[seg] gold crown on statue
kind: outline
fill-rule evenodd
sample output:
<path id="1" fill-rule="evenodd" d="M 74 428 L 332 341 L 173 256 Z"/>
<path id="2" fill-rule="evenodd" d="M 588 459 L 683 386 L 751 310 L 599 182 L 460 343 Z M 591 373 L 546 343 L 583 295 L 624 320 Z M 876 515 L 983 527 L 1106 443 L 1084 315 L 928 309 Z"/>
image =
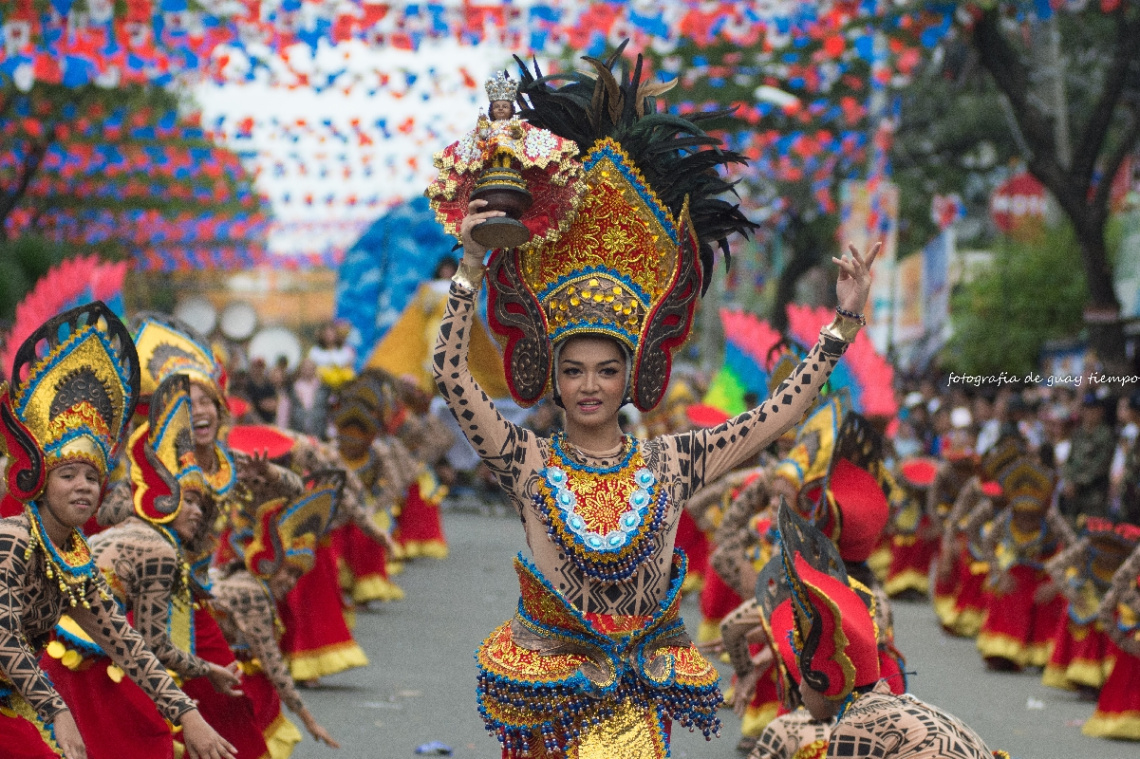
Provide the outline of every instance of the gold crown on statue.
<path id="1" fill-rule="evenodd" d="M 518 83 L 510 78 L 505 71 L 498 71 L 489 79 L 485 83 L 485 88 L 489 102 L 502 101 L 508 101 L 513 103 L 516 99 L 518 87 Z"/>

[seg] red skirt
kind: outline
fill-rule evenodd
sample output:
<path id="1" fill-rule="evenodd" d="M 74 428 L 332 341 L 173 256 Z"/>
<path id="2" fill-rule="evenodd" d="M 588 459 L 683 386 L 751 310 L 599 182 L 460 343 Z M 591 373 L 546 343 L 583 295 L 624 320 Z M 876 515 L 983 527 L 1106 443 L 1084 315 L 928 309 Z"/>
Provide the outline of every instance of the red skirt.
<path id="1" fill-rule="evenodd" d="M 35 722 L 16 714 L 6 706 L 7 699 L 0 699 L 0 744 L 3 748 L 5 759 L 58 759 L 62 754 L 47 744 L 44 733 L 46 729 L 36 716 Z"/>
<path id="2" fill-rule="evenodd" d="M 967 547 L 963 545 L 959 549 L 957 557 L 953 563 L 950 575 L 946 580 L 936 582 L 934 593 L 934 609 L 941 625 L 946 632 L 960 637 L 974 637 L 980 629 L 986 603 L 985 582 L 988 575 L 988 565 L 975 560 Z"/>
<path id="3" fill-rule="evenodd" d="M 781 703 L 776 679 L 778 675 L 776 668 L 771 666 L 757 681 L 753 697 L 746 709 L 742 722 L 741 730 L 743 736 L 758 738 L 771 721 L 775 719 Z M 758 652 L 760 647 L 756 645 L 750 645 L 750 651 L 753 655 Z"/>
<path id="4" fill-rule="evenodd" d="M 1127 654 L 1114 645 L 1115 663 L 1112 672 L 1102 688 L 1095 713 L 1082 727 L 1082 732 L 1089 736 L 1140 741 L 1140 658 Z"/>
<path id="5" fill-rule="evenodd" d="M 897 695 L 903 695 L 907 689 L 907 685 L 903 667 L 905 663 L 900 654 L 892 647 L 885 647 L 880 643 L 879 651 L 880 679 L 886 680 L 891 692 Z"/>
<path id="6" fill-rule="evenodd" d="M 243 689 L 253 704 L 256 723 L 266 742 L 274 759 L 291 754 L 294 746 L 302 740 L 302 736 L 293 723 L 285 716 L 279 696 L 273 684 L 259 668 L 243 661 Z"/>
<path id="7" fill-rule="evenodd" d="M 702 615 L 702 621 L 698 630 L 697 640 L 702 643 L 718 639 L 720 635 L 719 625 L 722 620 L 738 606 L 743 602 L 735 592 L 719 575 L 710 565 L 707 572 L 705 583 L 700 595 L 700 608 Z"/>
<path id="8" fill-rule="evenodd" d="M 691 592 L 703 587 L 703 578 L 707 573 L 710 550 L 708 537 L 699 527 L 691 515 L 683 509 L 679 521 L 675 544 L 676 548 L 683 550 L 688 560 L 688 566 L 684 590 Z"/>
<path id="9" fill-rule="evenodd" d="M 424 491 L 426 487 L 431 487 L 434 492 L 439 492 L 440 488 L 431 484 L 435 478 L 428 473 L 409 487 L 401 512 L 396 519 L 395 538 L 403 548 L 407 558 L 412 559 L 423 557 L 442 559 L 448 556 L 448 547 L 443 531 L 439 503 L 432 500 L 432 496 L 425 496 Z"/>
<path id="10" fill-rule="evenodd" d="M 170 727 L 147 694 L 116 668 L 121 681 L 115 682 L 107 671 L 114 664 L 108 656 L 97 656 L 84 660 L 79 670 L 71 670 L 59 660 L 45 654 L 41 657 L 40 666 L 51 679 L 56 690 L 68 706 L 83 738 L 89 759 L 170 759 L 174 758 L 173 737 Z M 8 742 L 1 742 L 0 755 L 7 756 Z"/>
<path id="11" fill-rule="evenodd" d="M 1045 572 L 1025 565 L 1016 565 L 1009 570 L 1015 584 L 1013 590 L 1004 596 L 991 591 L 986 592 L 987 602 L 982 626 L 977 639 L 977 648 L 985 658 L 1003 660 L 1017 667 L 1043 667 L 1049 660 L 1052 636 L 1065 609 L 1065 599 L 1059 594 L 1045 604 L 1037 604 L 1033 598 L 1035 591 L 1050 579 Z"/>
<path id="12" fill-rule="evenodd" d="M 404 592 L 390 579 L 387 567 L 386 547 L 374 541 L 354 523 L 350 523 L 332 532 L 333 547 L 337 552 L 340 587 L 351 596 L 355 603 L 362 604 L 371 601 L 383 601 L 402 600 Z"/>
<path id="13" fill-rule="evenodd" d="M 268 756 L 268 749 L 256 725 L 253 702 L 245 695 L 233 697 L 217 692 L 207 678 L 200 677 L 185 682 L 182 686 L 183 691 L 198 702 L 198 708 L 204 720 L 237 749 L 239 756 L 260 759 Z M 235 658 L 221 630 L 205 605 L 196 608 L 194 614 L 195 652 L 200 658 L 217 665 L 225 667 L 234 662 Z"/>
<path id="14" fill-rule="evenodd" d="M 915 591 L 925 594 L 929 593 L 929 575 L 931 562 L 937 557 L 940 542 L 938 538 L 925 539 L 919 537 L 929 522 L 929 517 L 923 516 L 919 523 L 918 529 L 914 535 L 892 535 L 891 540 L 891 562 L 887 571 L 887 577 L 883 585 L 885 591 L 892 596 L 908 591 Z"/>
<path id="15" fill-rule="evenodd" d="M 1079 686 L 1098 689 L 1103 686 L 1112 668 L 1117 649 L 1095 621 L 1084 623 L 1075 622 L 1067 613 L 1061 616 L 1052 640 L 1052 653 L 1043 673 L 1043 685 L 1070 690 Z"/>
<path id="16" fill-rule="evenodd" d="M 317 547 L 314 568 L 299 579 L 296 586 L 285 598 L 278 602 L 278 612 L 286 631 L 280 642 L 282 651 L 288 660 L 292 677 L 298 681 L 312 680 L 369 664 L 367 658 L 353 637 L 345 620 L 341 594 L 339 586 L 335 551 L 331 547 L 330 539 L 326 536 Z"/>

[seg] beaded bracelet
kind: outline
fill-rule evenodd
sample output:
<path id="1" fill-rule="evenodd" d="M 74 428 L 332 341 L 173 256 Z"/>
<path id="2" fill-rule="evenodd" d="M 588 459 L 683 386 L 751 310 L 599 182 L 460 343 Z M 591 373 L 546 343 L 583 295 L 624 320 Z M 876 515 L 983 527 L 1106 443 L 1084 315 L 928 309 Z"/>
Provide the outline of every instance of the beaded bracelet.
<path id="1" fill-rule="evenodd" d="M 851 312 L 837 306 L 835 310 L 837 314 L 843 317 L 854 320 L 859 322 L 861 326 L 866 326 L 866 320 L 864 314 Z"/>

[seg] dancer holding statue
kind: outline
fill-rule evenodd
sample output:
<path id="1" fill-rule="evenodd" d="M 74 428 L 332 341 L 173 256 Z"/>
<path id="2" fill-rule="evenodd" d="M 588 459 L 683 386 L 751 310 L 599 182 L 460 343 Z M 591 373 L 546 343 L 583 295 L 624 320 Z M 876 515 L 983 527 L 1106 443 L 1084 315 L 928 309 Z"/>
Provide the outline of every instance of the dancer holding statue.
<path id="1" fill-rule="evenodd" d="M 470 441 L 507 493 L 522 521 L 533 558 L 516 558 L 521 594 L 517 615 L 492 633 L 478 651 L 480 713 L 503 745 L 504 757 L 611 756 L 619 742 L 628 756 L 667 757 L 672 720 L 710 736 L 718 731 L 718 674 L 689 641 L 678 611 L 686 559 L 673 548 L 682 507 L 691 494 L 747 459 L 798 422 L 861 326 L 877 249 L 837 259 L 839 313 L 797 369 L 765 403 L 715 428 L 639 441 L 621 433 L 617 413 L 626 402 L 648 411 L 662 399 L 668 383 L 672 354 L 689 332 L 697 299 L 712 273 L 713 244 L 754 227 L 735 206 L 717 197 L 732 187 L 715 173 L 716 166 L 743 160 L 733 152 L 695 149 L 720 144 L 689 120 L 656 114 L 656 98 L 667 86 L 641 80 L 641 61 L 631 76 L 615 77 L 611 70 L 621 51 L 606 61 L 587 59 L 597 75 L 572 74 L 559 90 L 522 69 L 521 92 L 529 102 L 520 117 L 577 145 L 583 173 L 573 180 L 581 194 L 578 209 L 556 225 L 558 237 L 520 248 L 495 250 L 484 268 L 485 249 L 471 237 L 476 224 L 504 216 L 475 199 L 457 228 L 465 253 L 452 285 L 433 363 L 437 385 Z M 533 404 L 549 391 L 565 412 L 565 432 L 543 439 L 501 417 L 467 370 L 468 342 L 478 291 L 484 278 L 489 282 L 489 322 L 505 343 L 504 365 L 511 392 L 519 403 Z"/>

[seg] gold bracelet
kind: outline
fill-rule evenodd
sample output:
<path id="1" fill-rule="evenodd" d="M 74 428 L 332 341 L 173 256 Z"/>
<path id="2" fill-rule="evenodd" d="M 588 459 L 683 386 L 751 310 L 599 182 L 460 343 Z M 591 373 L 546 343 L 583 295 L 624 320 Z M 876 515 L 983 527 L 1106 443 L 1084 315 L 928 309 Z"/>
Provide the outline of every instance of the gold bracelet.
<path id="1" fill-rule="evenodd" d="M 855 340 L 860 330 L 861 326 L 860 322 L 854 319 L 850 319 L 841 315 L 837 315 L 835 319 L 828 325 L 824 328 L 824 332 L 835 338 L 849 343 Z"/>
<path id="2" fill-rule="evenodd" d="M 457 267 L 456 273 L 452 276 L 452 281 L 462 289 L 473 291 L 479 291 L 484 276 L 485 266 L 468 262 L 466 258 L 462 258 Z"/>

